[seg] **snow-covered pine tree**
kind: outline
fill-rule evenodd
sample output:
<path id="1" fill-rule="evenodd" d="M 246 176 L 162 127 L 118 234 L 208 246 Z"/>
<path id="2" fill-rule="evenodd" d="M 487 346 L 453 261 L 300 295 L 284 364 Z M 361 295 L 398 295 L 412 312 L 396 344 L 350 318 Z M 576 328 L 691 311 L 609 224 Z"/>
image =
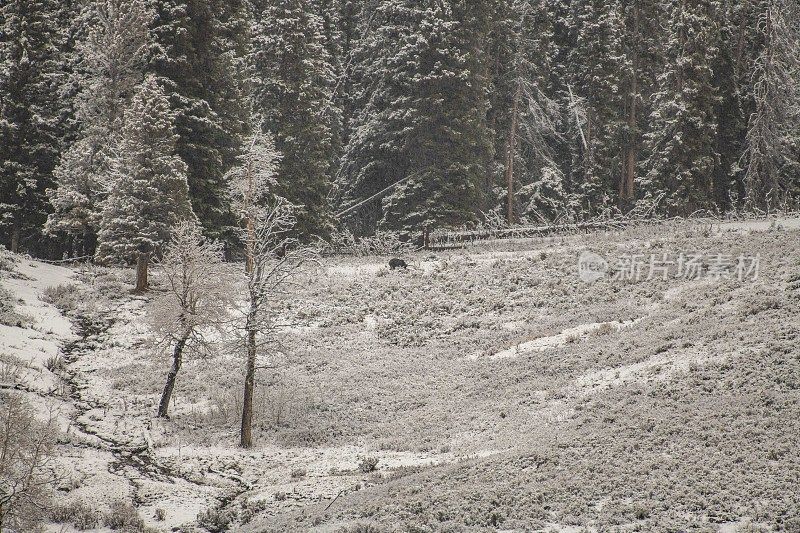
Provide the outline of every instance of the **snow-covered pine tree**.
<path id="1" fill-rule="evenodd" d="M 800 116 L 800 8 L 795 0 L 766 0 L 760 4 L 761 11 L 757 19 L 757 28 L 763 40 L 763 47 L 754 64 L 752 73 L 754 109 L 749 122 L 746 141 L 746 173 L 745 188 L 746 200 L 749 205 L 761 208 L 772 208 L 789 198 L 800 198 Z"/>
<path id="2" fill-rule="evenodd" d="M 344 133 L 344 100 L 348 96 L 344 94 L 343 73 L 346 63 L 346 58 L 343 46 L 344 38 L 344 32 L 350 22 L 342 19 L 343 13 L 342 0 L 315 0 L 312 4 L 322 23 L 322 33 L 324 40 L 324 45 L 328 55 L 330 66 L 331 79 L 329 100 L 327 104 L 331 122 L 331 156 L 329 172 L 329 182 L 338 167 L 342 149 Z"/>
<path id="3" fill-rule="evenodd" d="M 193 207 L 207 234 L 216 238 L 223 237 L 233 222 L 231 207 L 227 202 L 226 187 L 223 176 L 235 161 L 242 138 L 246 131 L 249 109 L 246 85 L 247 71 L 245 63 L 249 33 L 247 6 L 243 0 L 155 0 L 156 20 L 153 30 L 156 42 L 149 70 L 159 76 L 176 114 L 177 152 L 188 166 L 188 179 Z"/>
<path id="4" fill-rule="evenodd" d="M 573 0 L 568 21 L 574 45 L 566 57 L 568 68 L 567 106 L 573 117 L 570 134 L 571 148 L 571 180 L 581 199 L 583 216 L 594 216 L 616 205 L 618 183 L 622 175 L 622 146 L 624 141 L 625 101 L 622 91 L 626 74 L 630 69 L 623 47 L 625 27 L 621 1 L 585 0 Z"/>
<path id="5" fill-rule="evenodd" d="M 354 93 L 354 85 L 357 75 L 358 64 L 354 59 L 354 52 L 360 40 L 372 31 L 371 20 L 363 20 L 361 16 L 363 3 L 356 0 L 338 0 L 338 21 L 339 55 L 337 81 L 333 94 L 336 107 L 340 114 L 339 152 L 334 170 L 338 171 L 340 167 L 340 157 L 350 137 L 350 124 L 356 109 L 356 97 Z"/>
<path id="6" fill-rule="evenodd" d="M 662 13 L 657 0 L 620 0 L 621 20 L 624 28 L 621 40 L 623 55 L 619 63 L 623 70 L 620 76 L 623 111 L 623 124 L 621 128 L 622 156 L 622 166 L 617 188 L 619 208 L 625 210 L 634 206 L 637 195 L 637 178 L 641 169 L 641 161 L 646 158 L 642 141 L 649 128 L 649 124 L 651 96 L 657 88 L 654 81 L 661 70 L 660 40 Z"/>
<path id="7" fill-rule="evenodd" d="M 152 42 L 148 26 L 153 21 L 153 13 L 144 0 L 95 0 L 86 5 L 75 22 L 74 32 L 80 36 L 75 49 L 73 62 L 75 71 L 69 82 L 75 86 L 74 105 L 78 132 L 76 140 L 62 155 L 55 173 L 56 188 L 47 191 L 54 211 L 49 215 L 45 230 L 52 235 L 65 234 L 75 241 L 75 254 L 92 254 L 101 216 L 102 203 L 108 192 L 110 164 L 123 123 L 123 113 L 135 90 L 143 78 L 149 49 Z"/>
<path id="8" fill-rule="evenodd" d="M 377 198 L 353 212 L 352 223 L 358 233 L 371 233 L 378 226 L 384 229 L 422 230 L 427 226 L 451 226 L 474 222 L 485 205 L 486 170 L 491 161 L 493 149 L 486 118 L 488 109 L 486 48 L 490 17 L 490 3 L 455 0 L 446 2 L 379 1 L 373 12 L 363 14 L 372 21 L 373 29 L 359 45 L 355 55 L 360 75 L 355 96 L 365 103 L 354 119 L 351 138 L 346 150 L 340 175 L 342 196 L 340 203 L 346 207 L 367 198 L 394 183 L 399 183 L 383 198 Z"/>
<path id="9" fill-rule="evenodd" d="M 410 93 L 413 103 L 412 122 L 414 127 L 407 153 L 411 161 L 409 180 L 393 190 L 384 201 L 383 229 L 404 230 L 454 226 L 476 222 L 481 211 L 486 209 L 485 181 L 486 169 L 493 157 L 493 145 L 487 124 L 488 101 L 486 90 L 488 79 L 486 48 L 491 17 L 491 2 L 487 0 L 451 0 L 447 2 L 430 2 L 421 12 L 422 39 L 418 41 L 418 69 Z"/>
<path id="10" fill-rule="evenodd" d="M 263 114 L 263 131 L 273 134 L 277 148 L 282 155 L 277 174 L 278 194 L 298 206 L 296 232 L 304 240 L 327 235 L 330 230 L 330 212 L 327 198 L 330 188 L 331 165 L 334 158 L 333 133 L 337 120 L 333 99 L 335 74 L 327 48 L 322 19 L 301 0 L 257 0 L 255 6 L 251 63 L 254 68 L 254 98 L 258 111 Z"/>
<path id="11" fill-rule="evenodd" d="M 747 30 L 748 23 L 755 15 L 752 3 L 733 0 L 723 0 L 720 5 L 719 18 L 719 45 L 712 64 L 713 75 L 713 84 L 719 97 L 716 113 L 717 126 L 716 149 L 720 157 L 713 176 L 714 201 L 718 210 L 728 210 L 741 196 L 741 185 L 743 178 L 741 163 L 747 128 L 745 109 L 749 83 L 744 40 L 748 37 Z"/>
<path id="12" fill-rule="evenodd" d="M 127 111 L 125 122 L 111 167 L 112 184 L 110 192 L 103 204 L 96 258 L 100 263 L 132 263 L 142 246 L 156 251 L 169 239 L 172 228 L 180 221 L 196 222 L 189 198 L 185 164 L 176 153 L 177 136 L 174 130 L 175 113 L 170 108 L 168 99 L 155 76 L 149 75 L 137 90 Z"/>
<path id="13" fill-rule="evenodd" d="M 345 81 L 350 89 L 345 114 L 348 118 L 347 139 L 336 181 L 336 200 L 338 207 L 349 208 L 376 194 L 404 176 L 406 171 L 402 150 L 405 144 L 405 134 L 412 126 L 409 114 L 410 98 L 403 98 L 404 88 L 410 86 L 414 73 L 415 58 L 413 29 L 417 11 L 406 3 L 382 1 L 374 5 L 361 6 L 357 24 L 359 37 L 352 43 Z M 347 214 L 345 221 L 356 234 L 368 234 L 374 231 L 383 214 L 380 199 L 376 199 Z"/>
<path id="14" fill-rule="evenodd" d="M 525 6 L 530 4 L 529 0 L 521 0 L 512 2 L 497 0 L 493 3 L 491 21 L 486 50 L 488 56 L 487 83 L 488 102 L 487 125 L 493 137 L 495 158 L 487 172 L 486 188 L 491 196 L 490 202 L 500 204 L 499 197 L 504 190 L 502 179 L 507 157 L 506 145 L 508 140 L 501 134 L 508 130 L 516 80 L 514 62 L 519 58 L 517 43 L 522 36 L 518 34 L 518 26 L 521 19 L 518 14 L 517 6 Z M 535 58 L 528 58 L 534 61 L 545 56 L 544 52 Z"/>
<path id="15" fill-rule="evenodd" d="M 343 11 L 343 4 L 347 0 L 312 0 L 311 4 L 321 23 L 321 31 L 325 48 L 337 83 L 345 63 L 343 56 L 344 51 L 343 44 L 344 38 L 344 33 L 350 21 L 344 20 L 341 17 L 346 15 Z"/>
<path id="16" fill-rule="evenodd" d="M 698 210 L 714 208 L 713 175 L 719 161 L 716 142 L 718 94 L 714 86 L 712 64 L 719 45 L 719 5 L 718 1 L 700 2 L 685 0 L 670 0 L 666 5 L 669 24 L 664 49 L 666 68 L 658 77 L 658 88 L 653 98 L 653 108 L 650 118 L 652 130 L 646 137 L 649 155 L 646 165 L 647 171 L 640 184 L 640 202 L 649 203 L 659 201 L 659 210 L 670 215 L 688 215 Z"/>
<path id="17" fill-rule="evenodd" d="M 558 102 L 549 95 L 549 77 L 552 69 L 554 24 L 551 10 L 542 2 L 527 0 L 517 0 L 509 6 L 504 2 L 499 2 L 492 38 L 494 74 L 492 103 L 489 118 L 496 139 L 502 140 L 498 148 L 504 176 L 494 188 L 494 196 L 503 201 L 507 221 L 529 218 L 551 220 L 564 211 L 566 200 L 561 169 L 555 159 L 555 148 L 561 137 L 557 130 L 562 112 Z M 509 190 L 512 200 L 509 204 Z"/>
<path id="18" fill-rule="evenodd" d="M 60 55 L 59 31 L 57 25 L 60 4 L 54 0 L 9 0 L 0 5 L 0 226 L 4 228 L 2 242 L 15 252 L 21 247 L 34 248 L 39 244 L 42 226 L 46 219 L 49 208 L 45 192 L 52 184 L 52 172 L 57 160 L 59 148 L 60 105 L 56 77 Z"/>

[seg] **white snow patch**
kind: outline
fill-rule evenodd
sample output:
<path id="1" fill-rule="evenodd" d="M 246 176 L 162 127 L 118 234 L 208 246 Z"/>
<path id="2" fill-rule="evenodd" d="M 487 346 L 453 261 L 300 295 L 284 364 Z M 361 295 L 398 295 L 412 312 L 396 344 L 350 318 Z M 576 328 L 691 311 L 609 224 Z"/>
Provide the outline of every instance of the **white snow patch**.
<path id="1" fill-rule="evenodd" d="M 713 356 L 697 349 L 688 349 L 678 353 L 666 353 L 654 355 L 645 361 L 589 372 L 577 378 L 576 386 L 581 396 L 585 396 L 602 390 L 621 386 L 629 382 L 656 380 L 663 381 L 678 373 L 689 371 L 690 365 L 723 362 L 728 358 L 724 356 Z"/>
<path id="2" fill-rule="evenodd" d="M 363 323 L 366 329 L 371 331 L 376 329 L 379 323 L 378 318 L 374 315 L 368 315 L 363 318 Z"/>
<path id="3" fill-rule="evenodd" d="M 52 305 L 43 301 L 43 292 L 49 287 L 73 283 L 71 270 L 39 262 L 20 258 L 16 263 L 17 277 L 2 278 L 2 286 L 10 292 L 16 301 L 16 311 L 30 319 L 31 323 L 28 327 L 16 327 L 0 325 L 0 352 L 16 361 L 14 382 L 45 394 L 53 392 L 59 386 L 59 379 L 44 367 L 47 360 L 57 357 L 64 343 L 74 338 L 70 322 Z"/>
<path id="4" fill-rule="evenodd" d="M 527 342 L 521 343 L 506 350 L 501 351 L 491 356 L 492 359 L 499 359 L 514 358 L 526 354 L 545 351 L 563 346 L 578 338 L 584 337 L 592 333 L 599 331 L 603 328 L 611 328 L 615 331 L 619 331 L 625 328 L 630 327 L 638 323 L 641 319 L 636 320 L 604 322 L 584 324 L 571 328 L 569 328 L 556 335 L 538 338 Z"/>
<path id="5" fill-rule="evenodd" d="M 42 295 L 46 288 L 74 283 L 72 270 L 36 261 L 26 260 L 19 260 L 16 266 L 17 272 L 22 275 L 23 279 L 15 278 L 3 279 L 2 284 L 7 289 L 18 299 L 23 302 L 17 307 L 19 312 L 31 316 L 34 320 L 34 328 L 57 336 L 68 337 L 72 336 L 72 328 L 69 320 L 65 317 L 53 306 L 42 301 Z"/>
<path id="6" fill-rule="evenodd" d="M 387 268 L 387 263 L 368 263 L 360 264 L 340 265 L 329 267 L 326 271 L 328 275 L 346 277 L 355 277 L 361 275 L 375 275 L 382 269 Z"/>

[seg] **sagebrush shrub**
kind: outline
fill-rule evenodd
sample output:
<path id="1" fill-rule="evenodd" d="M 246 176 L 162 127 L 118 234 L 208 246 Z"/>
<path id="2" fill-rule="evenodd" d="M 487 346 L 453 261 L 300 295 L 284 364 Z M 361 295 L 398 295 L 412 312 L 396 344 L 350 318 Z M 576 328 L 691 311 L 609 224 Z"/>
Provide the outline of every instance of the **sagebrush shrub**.
<path id="1" fill-rule="evenodd" d="M 65 313 L 73 312 L 80 307 L 81 297 L 80 291 L 76 285 L 59 285 L 45 288 L 42 294 L 46 302 L 50 303 L 55 306 L 60 310 Z"/>
<path id="2" fill-rule="evenodd" d="M 52 508 L 50 512 L 50 517 L 53 522 L 64 524 L 70 523 L 78 530 L 83 531 L 97 528 L 100 522 L 98 512 L 81 500 L 62 505 L 57 505 Z"/>
<path id="3" fill-rule="evenodd" d="M 112 502 L 109 512 L 104 515 L 103 524 L 113 530 L 122 530 L 137 533 L 145 530 L 145 526 L 144 521 L 140 518 L 135 508 L 130 504 L 120 500 Z"/>
<path id="4" fill-rule="evenodd" d="M 211 508 L 201 512 L 197 515 L 197 521 L 198 525 L 206 529 L 212 533 L 220 533 L 224 531 L 228 531 L 232 523 L 236 520 L 238 516 L 236 511 L 232 509 L 225 510 L 215 508 Z"/>
<path id="5" fill-rule="evenodd" d="M 369 473 L 374 472 L 377 468 L 378 462 L 379 462 L 378 458 L 374 457 L 364 457 L 361 461 L 358 467 L 359 471 L 363 473 Z"/>
<path id="6" fill-rule="evenodd" d="M 0 286 L 0 324 L 7 326 L 24 328 L 28 326 L 32 323 L 32 318 L 16 311 L 16 302 L 14 297 L 9 291 Z"/>

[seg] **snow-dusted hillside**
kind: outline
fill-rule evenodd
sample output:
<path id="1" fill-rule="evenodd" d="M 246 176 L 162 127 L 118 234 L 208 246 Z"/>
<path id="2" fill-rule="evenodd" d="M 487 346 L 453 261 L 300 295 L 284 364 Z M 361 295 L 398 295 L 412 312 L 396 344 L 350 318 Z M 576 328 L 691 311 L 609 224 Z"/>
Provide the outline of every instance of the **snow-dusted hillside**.
<path id="1" fill-rule="evenodd" d="M 463 251 L 411 254 L 409 271 L 389 271 L 386 258 L 325 258 L 297 292 L 277 304 L 287 324 L 278 344 L 265 351 L 257 385 L 256 449 L 236 449 L 241 386 L 242 348 L 230 342 L 211 358 L 186 357 L 168 421 L 153 417 L 169 363 L 167 354 L 155 352 L 145 316 L 149 297 L 130 294 L 132 272 L 94 268 L 71 270 L 17 257 L 14 273 L 5 273 L 1 284 L 17 300 L 16 312 L 31 319 L 0 327 L 4 388 L 26 396 L 43 419 L 55 412 L 61 432 L 56 455 L 61 473 L 49 529 L 64 532 L 77 525 L 103 527 L 113 507 L 131 503 L 149 528 L 159 530 L 338 531 L 537 530 L 748 531 L 800 529 L 800 232 L 791 224 L 720 226 L 698 223 L 671 223 L 616 232 L 490 243 Z M 577 257 L 588 250 L 611 261 L 622 257 L 703 254 L 708 269 L 716 256 L 759 256 L 759 274 L 743 280 L 711 277 L 580 281 Z"/>

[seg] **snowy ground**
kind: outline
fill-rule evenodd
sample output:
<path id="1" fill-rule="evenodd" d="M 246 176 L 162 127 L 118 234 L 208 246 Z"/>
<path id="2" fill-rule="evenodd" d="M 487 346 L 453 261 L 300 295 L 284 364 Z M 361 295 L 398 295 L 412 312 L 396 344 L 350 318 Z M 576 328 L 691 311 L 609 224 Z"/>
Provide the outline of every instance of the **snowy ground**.
<path id="1" fill-rule="evenodd" d="M 731 224 L 675 223 L 613 232 L 488 243 L 463 251 L 412 254 L 409 272 L 387 270 L 387 258 L 328 259 L 304 282 L 302 292 L 280 303 L 281 313 L 295 325 L 284 330 L 280 348 L 264 356 L 277 370 L 261 371 L 257 388 L 257 448 L 249 452 L 235 448 L 241 383 L 239 351 L 232 345 L 211 358 L 189 358 L 180 376 L 169 422 L 152 418 L 169 361 L 153 348 L 144 316 L 148 299 L 129 294 L 129 271 L 74 270 L 21 259 L 1 283 L 19 300 L 18 311 L 33 320 L 22 327 L 1 326 L 2 382 L 13 384 L 45 414 L 57 411 L 64 434 L 58 450 L 66 475 L 56 495 L 61 505 L 81 500 L 100 514 L 116 499 L 134 503 L 147 525 L 161 531 L 196 528 L 198 513 L 212 511 L 202 523 L 255 531 L 330 531 L 372 525 L 376 531 L 500 530 L 591 531 L 800 531 L 800 242 L 798 220 Z M 663 279 L 579 281 L 577 255 L 587 249 L 609 259 L 630 254 L 761 255 L 759 279 Z M 67 286 L 70 321 L 44 296 L 50 286 Z M 66 364 L 52 372 L 45 367 L 61 352 Z M 375 472 L 361 471 L 368 458 L 378 459 Z M 70 531 L 70 524 L 53 524 L 51 531 Z"/>

